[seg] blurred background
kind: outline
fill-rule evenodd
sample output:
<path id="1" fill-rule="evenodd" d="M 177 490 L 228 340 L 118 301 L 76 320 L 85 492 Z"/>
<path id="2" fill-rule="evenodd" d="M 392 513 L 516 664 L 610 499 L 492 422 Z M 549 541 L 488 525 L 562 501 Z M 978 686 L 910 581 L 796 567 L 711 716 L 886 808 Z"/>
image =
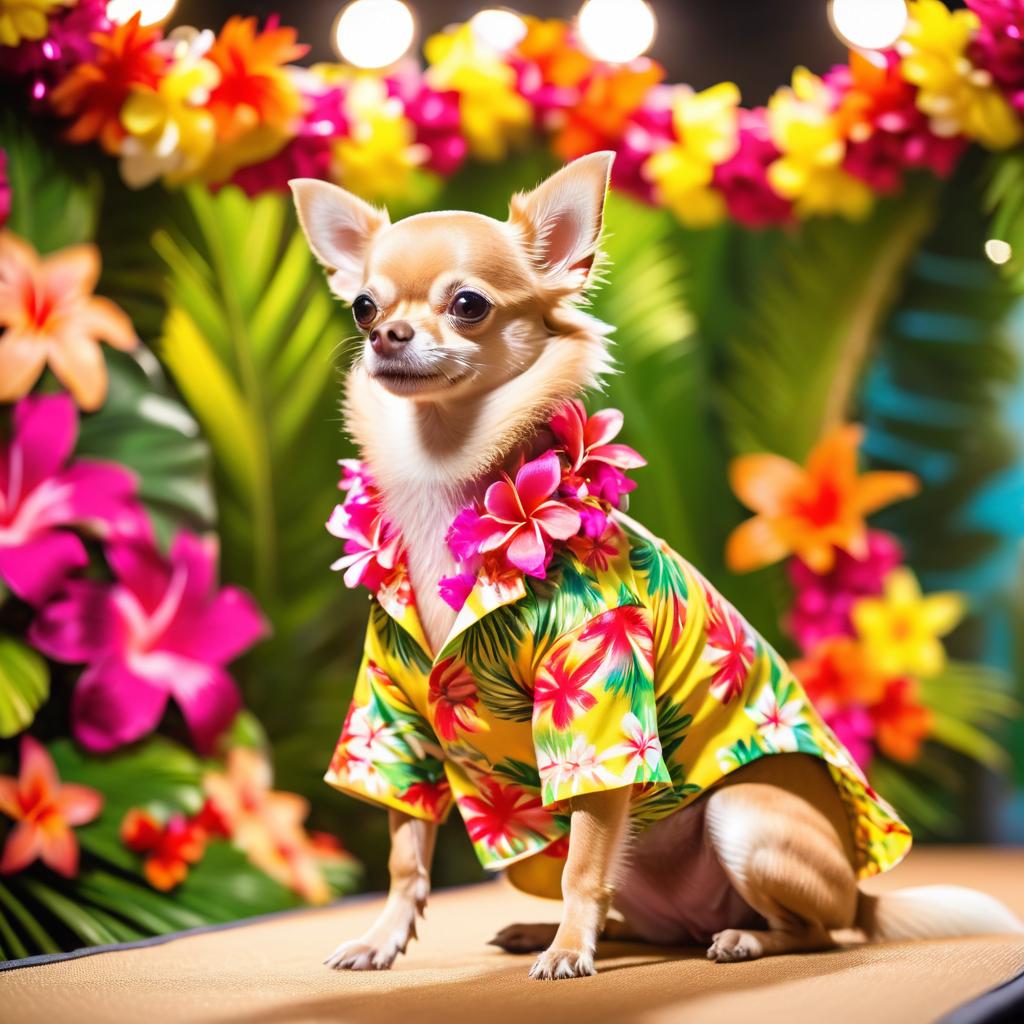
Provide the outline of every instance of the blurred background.
<path id="1" fill-rule="evenodd" d="M 886 39 L 893 2 L 879 2 L 879 19 L 843 22 L 826 1 L 650 3 L 656 27 L 646 46 L 619 57 L 624 2 L 587 46 L 575 24 L 579 2 L 517 4 L 531 31 L 504 49 L 448 27 L 469 21 L 481 4 L 414 1 L 415 38 L 395 49 L 403 22 L 378 21 L 338 42 L 338 3 L 165 2 L 156 23 L 165 35 L 185 25 L 221 33 L 216 43 L 160 39 L 129 19 L 147 4 L 80 2 L 39 26 L 0 22 L 6 77 L 2 129 L 9 231 L 43 255 L 91 244 L 103 268 L 94 289 L 124 312 L 142 343 L 103 346 L 109 393 L 98 399 L 60 363 L 23 386 L 0 381 L 7 453 L 29 435 L 17 409 L 26 394 L 64 396 L 48 417 L 74 415 L 79 435 L 69 458 L 114 461 L 135 473 L 144 526 L 86 514 L 64 525 L 83 534 L 82 572 L 100 588 L 123 588 L 116 545 L 151 544 L 149 578 L 165 581 L 197 564 L 170 543 L 183 530 L 217 536 L 219 580 L 253 615 L 229 627 L 248 638 L 206 665 L 231 713 L 205 740 L 185 697 L 164 680 L 167 711 L 144 727 L 131 695 L 118 705 L 104 682 L 117 642 L 97 653 L 67 640 L 71 617 L 108 615 L 108 593 L 70 599 L 10 575 L 0 607 L 0 773 L 25 782 L 26 734 L 44 743 L 61 779 L 103 793 L 106 809 L 78 828 L 82 871 L 67 877 L 37 862 L 0 883 L 0 943 L 7 956 L 188 926 L 386 885 L 386 814 L 333 792 L 321 782 L 344 716 L 361 650 L 368 600 L 327 569 L 341 548 L 323 527 L 339 497 L 337 460 L 352 456 L 337 407 L 353 327 L 303 246 L 283 184 L 290 174 L 329 177 L 402 215 L 426 209 L 466 208 L 504 217 L 509 196 L 589 149 L 616 148 L 618 179 L 607 209 L 610 280 L 594 298 L 594 313 L 614 325 L 622 371 L 598 400 L 625 411 L 624 439 L 648 457 L 629 511 L 692 560 L 786 656 L 813 661 L 815 653 L 793 630 L 794 605 L 811 590 L 791 562 L 740 576 L 724 560 L 727 535 L 750 514 L 728 489 L 728 461 L 744 451 L 774 451 L 803 464 L 826 425 L 846 417 L 864 424 L 863 467 L 908 469 L 922 480 L 920 495 L 871 517 L 871 527 L 893 537 L 924 592 L 961 591 L 969 611 L 943 641 L 949 662 L 912 703 L 860 708 L 872 781 L 928 842 L 1024 843 L 1024 725 L 1020 716 L 1024 502 L 1024 268 L 1024 165 L 1019 120 L 1024 57 L 1006 28 L 1024 21 L 1019 5 L 913 3 Z M 439 886 L 483 877 L 456 814 L 443 831 L 435 875 Z M 0 504 L 0 576 L 13 533 L 10 453 L 0 466 L 9 523 Z M 0 256 L 0 274 L 43 274 L 20 247 Z M 253 14 L 260 24 L 228 40 L 228 19 Z M 1 324 L 17 329 L 11 291 L 0 297 Z M 726 93 L 691 95 L 731 80 L 750 116 Z M 100 90 L 80 68 L 117 68 Z M 227 627 L 188 618 L 195 636 Z M 907 743 L 886 745 L 882 718 Z M 269 36 L 276 14 L 295 36 Z M 216 587 L 197 602 L 219 609 Z M 788 86 L 799 65 L 814 75 Z"/>

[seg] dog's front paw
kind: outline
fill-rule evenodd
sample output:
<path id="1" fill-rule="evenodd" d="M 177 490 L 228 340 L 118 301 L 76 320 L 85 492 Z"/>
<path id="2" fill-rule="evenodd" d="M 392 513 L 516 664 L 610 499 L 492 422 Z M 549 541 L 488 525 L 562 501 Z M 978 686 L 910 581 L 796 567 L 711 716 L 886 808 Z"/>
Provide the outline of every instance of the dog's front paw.
<path id="1" fill-rule="evenodd" d="M 760 958 L 763 952 L 761 945 L 756 937 L 745 931 L 734 929 L 728 929 L 714 934 L 712 943 L 707 952 L 707 958 L 719 963 L 740 962 Z"/>
<path id="2" fill-rule="evenodd" d="M 592 954 L 586 951 L 552 948 L 542 953 L 534 963 L 530 971 L 530 977 L 543 980 L 556 980 L 588 976 L 596 974 Z"/>
<path id="3" fill-rule="evenodd" d="M 334 970 L 385 970 L 391 967 L 399 952 L 404 951 L 404 947 L 393 941 L 380 944 L 364 939 L 357 939 L 341 943 L 323 962 Z"/>
<path id="4" fill-rule="evenodd" d="M 554 924 L 520 924 L 506 926 L 487 942 L 508 952 L 519 953 L 532 952 L 548 948 L 554 939 L 558 926 Z"/>

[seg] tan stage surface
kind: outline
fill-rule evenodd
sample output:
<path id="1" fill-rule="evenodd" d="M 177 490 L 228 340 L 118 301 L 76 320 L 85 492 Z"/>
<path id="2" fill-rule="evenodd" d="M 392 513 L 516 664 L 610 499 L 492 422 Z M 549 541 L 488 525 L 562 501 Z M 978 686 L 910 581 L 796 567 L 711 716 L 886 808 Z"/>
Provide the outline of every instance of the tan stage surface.
<path id="1" fill-rule="evenodd" d="M 522 895 L 501 882 L 436 893 L 420 928 L 421 938 L 390 972 L 332 973 L 320 961 L 340 940 L 359 935 L 376 914 L 380 899 L 363 899 L 207 933 L 187 935 L 159 945 L 121 950 L 0 972 L 0 1018 L 7 1024 L 218 1022 L 331 1022 L 335 1024 L 506 1024 L 658 1022 L 749 1024 L 914 1024 L 932 1021 L 964 1002 L 1024 971 L 1024 938 L 991 937 L 877 945 L 723 965 L 707 962 L 701 949 L 662 950 L 639 945 L 602 944 L 596 978 L 540 983 L 526 978 L 531 957 L 509 955 L 484 944 L 501 926 L 516 921 L 556 921 L 559 904 Z M 970 885 L 997 895 L 1024 917 L 1024 851 L 962 849 L 918 849 L 894 872 L 867 885 L 876 890 L 940 882 Z"/>

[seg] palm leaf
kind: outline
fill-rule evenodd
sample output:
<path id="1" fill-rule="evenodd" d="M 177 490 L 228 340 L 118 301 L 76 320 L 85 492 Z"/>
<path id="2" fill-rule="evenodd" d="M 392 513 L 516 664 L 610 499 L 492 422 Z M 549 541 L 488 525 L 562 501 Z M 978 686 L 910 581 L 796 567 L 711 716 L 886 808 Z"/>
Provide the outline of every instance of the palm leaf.
<path id="1" fill-rule="evenodd" d="M 0 737 L 7 738 L 17 735 L 31 724 L 37 711 L 49 696 L 50 684 L 49 669 L 44 659 L 30 647 L 11 636 L 0 635 Z"/>

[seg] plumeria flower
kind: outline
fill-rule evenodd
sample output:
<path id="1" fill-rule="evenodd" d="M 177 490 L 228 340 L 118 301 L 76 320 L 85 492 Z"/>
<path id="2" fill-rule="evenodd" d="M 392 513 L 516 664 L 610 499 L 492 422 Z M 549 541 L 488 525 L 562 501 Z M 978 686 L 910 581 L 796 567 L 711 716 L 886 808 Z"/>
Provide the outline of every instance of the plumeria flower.
<path id="1" fill-rule="evenodd" d="M 148 812 L 133 808 L 125 817 L 121 825 L 120 834 L 123 844 L 133 852 L 144 855 L 143 872 L 150 885 L 160 891 L 170 891 L 186 879 L 190 866 L 199 862 L 205 853 L 206 833 L 204 828 L 180 814 L 172 815 L 165 823 L 161 823 Z"/>
<path id="2" fill-rule="evenodd" d="M 26 397 L 13 408 L 11 437 L 5 446 L 0 442 L 0 577 L 13 592 L 31 604 L 40 604 L 58 588 L 70 572 L 86 566 L 88 558 L 84 543 L 70 528 L 85 528 L 101 536 L 132 532 L 138 513 L 136 501 L 137 484 L 134 475 L 121 466 L 83 459 L 70 459 L 78 430 L 78 415 L 72 400 L 64 395 Z"/>
<path id="3" fill-rule="evenodd" d="M 478 732 L 484 725 L 474 708 L 479 700 L 475 680 L 465 663 L 459 658 L 451 657 L 441 661 L 432 670 L 429 681 L 428 699 L 433 718 L 433 723 L 439 737 L 452 741 L 461 733 Z"/>
<path id="4" fill-rule="evenodd" d="M 833 566 L 837 547 L 860 559 L 866 556 L 868 549 L 865 516 L 893 501 L 914 495 L 918 489 L 918 479 L 906 472 L 880 471 L 857 474 L 857 453 L 864 431 L 857 425 L 844 425 L 833 428 L 811 451 L 804 468 L 781 456 L 764 453 L 743 455 L 733 459 L 728 470 L 732 488 L 741 501 L 758 514 L 735 529 L 727 541 L 726 560 L 733 572 L 745 572 L 765 566 L 794 553 L 816 573 L 827 573 Z"/>
<path id="5" fill-rule="evenodd" d="M 52 255 L 40 257 L 32 246 L 9 231 L 0 232 L 0 327 L 6 328 L 0 336 L 0 402 L 10 402 L 25 396 L 35 385 L 47 364 L 84 410 L 95 410 L 101 406 L 107 393 L 107 372 L 99 344 L 100 340 L 127 352 L 139 343 L 128 316 L 110 300 L 92 295 L 100 272 L 99 250 L 92 244 L 70 246 Z"/>
<path id="6" fill-rule="evenodd" d="M 550 427 L 564 448 L 570 464 L 565 479 L 571 484 L 579 480 L 587 484 L 587 493 L 610 502 L 613 506 L 618 507 L 622 495 L 635 487 L 635 483 L 624 478 L 625 471 L 645 466 L 647 461 L 632 448 L 624 444 L 612 442 L 622 429 L 623 413 L 615 409 L 602 410 L 589 417 L 582 402 L 577 399 L 566 403 L 551 419 Z"/>
<path id="7" fill-rule="evenodd" d="M 327 530 L 334 536 L 345 541 L 345 554 L 330 565 L 333 571 L 343 571 L 345 585 L 351 589 L 363 584 L 375 591 L 396 567 L 401 551 L 401 538 L 392 531 L 375 503 L 348 500 L 336 507 L 327 523 Z"/>
<path id="8" fill-rule="evenodd" d="M 61 782 L 51 756 L 39 742 L 30 736 L 23 735 L 20 746 L 20 771 L 18 777 L 0 776 L 0 812 L 16 822 L 6 840 L 0 860 L 0 874 L 19 872 L 38 859 L 58 873 L 70 878 L 78 874 L 79 846 L 72 828 L 92 822 L 101 812 L 103 796 L 94 789 L 81 785 Z"/>
<path id="9" fill-rule="evenodd" d="M 624 771 L 629 772 L 643 772 L 648 775 L 655 773 L 662 756 L 662 749 L 659 735 L 656 726 L 645 726 L 633 712 L 625 714 L 621 724 L 627 739 L 607 751 L 607 757 L 625 756 L 627 760 Z"/>
<path id="10" fill-rule="evenodd" d="M 167 559 L 146 542 L 116 542 L 106 548 L 115 581 L 73 580 L 40 613 L 28 631 L 32 644 L 57 662 L 88 663 L 75 688 L 71 706 L 72 729 L 76 739 L 92 752 L 105 752 L 146 735 L 156 728 L 171 697 L 181 709 L 198 749 L 206 753 L 234 717 L 240 704 L 237 687 L 224 667 L 267 633 L 267 625 L 251 597 L 236 587 L 218 588 L 216 581 L 217 541 L 183 532 L 176 536 Z"/>
<path id="11" fill-rule="evenodd" d="M 373 713 L 371 706 L 353 704 L 343 726 L 340 741 L 349 757 L 354 760 L 367 761 L 384 764 L 397 762 L 398 758 L 394 750 L 394 736 L 391 725 L 382 718 Z"/>
<path id="12" fill-rule="evenodd" d="M 748 705 L 745 710 L 771 749 L 775 751 L 795 751 L 797 747 L 796 727 L 804 720 L 804 702 L 799 699 L 792 699 L 780 704 L 776 693 L 770 684 L 765 684 L 753 704 Z"/>
<path id="13" fill-rule="evenodd" d="M 965 604 L 961 595 L 951 592 L 936 593 L 923 596 L 918 582 L 912 571 L 904 567 L 891 572 L 886 581 L 883 596 L 862 598 L 853 606 L 852 617 L 854 626 L 879 670 L 887 676 L 897 676 L 905 673 L 922 677 L 936 676 L 944 669 L 946 661 L 945 649 L 940 639 L 948 633 L 960 622 L 965 612 Z"/>
<path id="14" fill-rule="evenodd" d="M 502 550 L 509 563 L 529 575 L 543 577 L 550 554 L 550 541 L 565 540 L 577 533 L 581 526 L 580 514 L 553 496 L 561 481 L 561 465 L 555 452 L 548 452 L 538 458 L 526 463 L 519 469 L 514 482 L 506 474 L 488 488 L 484 501 L 485 513 L 483 519 L 489 531 L 479 545 L 480 552 Z"/>
<path id="15" fill-rule="evenodd" d="M 557 789 L 568 783 L 572 795 L 578 794 L 583 789 L 602 788 L 607 784 L 616 782 L 616 777 L 605 767 L 604 762 L 611 756 L 609 752 L 598 754 L 595 745 L 588 743 L 586 735 L 577 735 L 570 748 L 554 761 L 550 761 L 541 768 L 541 780 Z"/>
<path id="16" fill-rule="evenodd" d="M 303 824 L 309 813 L 309 802 L 295 793 L 271 790 L 272 777 L 269 761 L 263 753 L 247 747 L 234 747 L 228 752 L 225 771 L 204 774 L 203 784 L 208 797 L 225 820 L 235 845 L 244 852 L 252 863 L 311 903 L 324 903 L 331 897 L 321 866 L 323 853 L 304 830 Z"/>

